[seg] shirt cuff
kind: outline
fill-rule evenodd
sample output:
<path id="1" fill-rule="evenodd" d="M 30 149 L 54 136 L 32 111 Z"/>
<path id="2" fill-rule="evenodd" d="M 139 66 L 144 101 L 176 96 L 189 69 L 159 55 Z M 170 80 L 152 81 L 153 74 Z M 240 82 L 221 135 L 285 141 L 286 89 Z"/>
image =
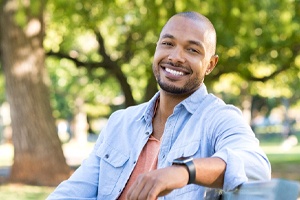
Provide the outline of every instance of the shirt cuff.
<path id="1" fill-rule="evenodd" d="M 213 157 L 218 157 L 222 159 L 226 164 L 226 168 L 224 178 L 223 190 L 226 191 L 230 191 L 234 190 L 240 185 L 248 181 L 248 179 L 245 170 L 243 158 L 242 160 L 239 155 L 232 150 L 227 148 L 214 154 Z"/>

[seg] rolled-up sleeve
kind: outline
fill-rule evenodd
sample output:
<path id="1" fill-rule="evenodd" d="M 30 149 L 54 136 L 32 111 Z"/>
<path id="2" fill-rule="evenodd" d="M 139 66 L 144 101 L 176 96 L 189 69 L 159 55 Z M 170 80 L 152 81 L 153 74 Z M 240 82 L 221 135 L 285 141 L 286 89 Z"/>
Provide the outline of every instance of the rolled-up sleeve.
<path id="1" fill-rule="evenodd" d="M 218 111 L 219 116 L 214 123 L 214 129 L 215 136 L 213 141 L 215 144 L 215 152 L 212 157 L 218 157 L 226 162 L 226 169 L 224 177 L 224 181 L 223 190 L 228 191 L 233 190 L 244 182 L 259 180 L 271 180 L 271 167 L 268 158 L 259 145 L 259 142 L 249 125 L 242 119 L 242 116 L 239 110 L 230 106 Z"/>
<path id="2" fill-rule="evenodd" d="M 268 160 L 262 154 L 258 154 L 254 152 L 252 152 L 241 150 L 237 150 L 235 151 L 231 149 L 227 148 L 219 152 L 215 153 L 213 157 L 218 157 L 226 162 L 226 169 L 224 177 L 224 181 L 223 190 L 228 191 L 234 190 L 240 185 L 248 181 L 263 180 L 268 180 L 271 178 L 270 167 Z"/>

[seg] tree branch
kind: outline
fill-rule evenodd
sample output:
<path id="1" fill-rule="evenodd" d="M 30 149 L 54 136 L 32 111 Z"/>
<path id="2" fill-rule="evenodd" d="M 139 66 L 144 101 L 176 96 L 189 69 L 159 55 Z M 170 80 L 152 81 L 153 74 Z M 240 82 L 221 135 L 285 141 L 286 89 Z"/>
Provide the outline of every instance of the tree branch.
<path id="1" fill-rule="evenodd" d="M 133 53 L 131 49 L 131 44 L 133 40 L 132 39 L 132 33 L 128 33 L 125 44 L 124 54 L 123 59 L 124 57 L 124 62 L 128 62 L 132 59 Z"/>
<path id="2" fill-rule="evenodd" d="M 85 67 L 89 69 L 94 69 L 99 67 L 103 67 L 102 62 L 83 62 L 79 60 L 76 58 L 72 57 L 68 54 L 61 52 L 56 52 L 50 51 L 45 53 L 47 54 L 45 55 L 50 56 L 54 56 L 59 58 L 63 58 L 73 61 L 77 67 Z"/>
<path id="3" fill-rule="evenodd" d="M 98 40 L 99 47 L 98 51 L 101 56 L 103 57 L 103 61 L 104 65 L 109 66 L 115 66 L 117 65 L 116 61 L 112 61 L 110 57 L 106 52 L 106 50 L 104 40 L 99 30 L 95 29 L 94 32 L 96 36 L 97 42 Z M 108 67 L 105 68 L 109 69 Z"/>
<path id="4" fill-rule="evenodd" d="M 120 66 L 118 64 L 118 60 L 113 61 L 110 57 L 106 52 L 104 41 L 104 40 L 99 30 L 94 30 L 97 40 L 99 44 L 99 49 L 98 51 L 101 56 L 102 56 L 103 60 L 103 67 L 104 65 L 106 69 L 111 71 L 119 82 L 122 89 L 123 93 L 125 96 L 125 101 L 126 107 L 128 106 L 135 105 L 135 101 L 132 95 L 132 91 L 131 87 L 127 81 L 127 77 L 125 75 L 122 71 Z"/>

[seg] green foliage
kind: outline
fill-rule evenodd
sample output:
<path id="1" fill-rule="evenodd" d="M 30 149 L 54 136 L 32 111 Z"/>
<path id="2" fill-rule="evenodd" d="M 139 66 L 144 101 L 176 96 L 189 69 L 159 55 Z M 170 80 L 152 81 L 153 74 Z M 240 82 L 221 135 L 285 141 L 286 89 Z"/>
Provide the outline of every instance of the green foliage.
<path id="1" fill-rule="evenodd" d="M 43 12 L 43 8 L 45 4 L 45 0 L 35 1 L 29 1 L 25 2 L 20 0 L 14 0 L 16 1 L 12 1 L 8 4 L 10 4 L 9 9 L 13 10 L 15 13 L 15 17 L 14 17 L 16 24 L 17 24 L 21 27 L 25 28 L 27 24 L 30 19 L 32 18 L 41 16 L 42 12 Z M 1 5 L 1 1 L 0 3 Z"/>
<path id="2" fill-rule="evenodd" d="M 218 37 L 218 45 L 217 50 L 220 57 L 220 61 L 213 73 L 211 77 L 207 77 L 206 82 L 215 92 L 225 92 L 227 96 L 236 96 L 242 94 L 260 95 L 264 97 L 273 98 L 286 97 L 291 99 L 292 103 L 298 102 L 293 96 L 299 96 L 299 91 L 297 85 L 299 85 L 299 65 L 295 64 L 299 49 L 300 36 L 299 27 L 299 2 L 295 1 L 244 1 L 224 2 L 216 3 L 217 7 L 211 7 L 219 11 L 217 15 L 215 10 L 210 10 L 209 17 L 216 26 Z"/>
<path id="3" fill-rule="evenodd" d="M 18 11 L 15 16 L 15 20 L 18 25 L 22 27 L 24 27 L 27 23 L 27 19 L 26 12 L 24 8 L 23 8 L 19 10 Z"/>
<path id="4" fill-rule="evenodd" d="M 161 28 L 168 18 L 177 12 L 192 10 L 197 11 L 207 16 L 213 23 L 217 31 L 218 39 L 217 52 L 220 58 L 218 65 L 211 75 L 206 78 L 206 84 L 212 91 L 222 94 L 235 104 L 239 104 L 240 95 L 248 94 L 274 98 L 286 97 L 291 99 L 291 104 L 296 104 L 300 95 L 299 87 L 300 73 L 299 40 L 300 20 L 299 1 L 281 0 L 251 1 L 204 1 L 192 0 L 185 2 L 178 0 L 171 1 L 161 0 L 146 0 L 142 1 L 122 0 L 107 1 L 75 0 L 68 1 L 56 0 L 48 2 L 46 16 L 47 27 L 46 32 L 45 47 L 46 51 L 60 52 L 80 61 L 80 65 L 68 64 L 64 76 L 60 75 L 56 68 L 61 67 L 66 61 L 58 59 L 47 68 L 52 68 L 51 72 L 53 91 L 57 92 L 61 90 L 70 97 L 62 96 L 54 95 L 57 103 L 55 104 L 56 112 L 60 113 L 65 110 L 61 116 L 70 116 L 74 107 L 71 102 L 79 95 L 89 104 L 88 110 L 94 110 L 95 105 L 101 105 L 98 112 L 92 115 L 106 115 L 113 110 L 103 108 L 121 106 L 112 103 L 114 98 L 122 95 L 123 93 L 120 83 L 104 63 L 104 54 L 99 52 L 99 48 L 105 48 L 105 52 L 113 62 L 117 63 L 127 79 L 133 96 L 137 103 L 144 101 L 147 90 L 144 89 L 150 84 L 152 73 L 151 64 L 156 42 Z M 104 44 L 100 45 L 94 31 L 99 31 L 104 40 Z M 67 86 L 55 86 L 57 79 L 63 78 Z M 71 72 L 78 69 L 78 67 L 85 67 L 86 71 Z M 89 63 L 98 63 L 97 67 L 89 68 Z M 85 80 L 83 84 L 78 83 L 79 80 Z"/>
<path id="5" fill-rule="evenodd" d="M 82 98 L 85 100 L 86 108 L 90 116 L 107 116 L 111 111 L 108 103 L 104 103 L 112 100 L 118 95 L 116 90 L 109 90 L 109 88 L 117 84 L 108 78 L 105 82 L 101 83 L 98 79 L 90 79 L 87 74 L 86 70 L 83 68 L 78 69 L 73 63 L 66 59 L 58 60 L 49 58 L 47 60 L 47 64 L 50 75 L 51 81 L 51 87 L 50 87 L 52 96 L 51 100 L 52 105 L 55 109 L 54 112 L 54 116 L 57 118 L 72 119 L 74 111 L 76 110 L 76 99 Z"/>
<path id="6" fill-rule="evenodd" d="M 4 75 L 2 74 L 0 74 L 0 87 L 1 85 L 0 90 L 0 103 L 2 104 L 5 100 L 6 98 L 5 93 L 5 89 L 4 84 L 5 86 Z M 1 68 L 1 64 L 0 66 Z"/>
<path id="7" fill-rule="evenodd" d="M 103 62 L 104 58 L 98 49 L 105 47 L 106 53 L 113 62 L 117 63 L 131 88 L 131 92 L 136 102 L 143 102 L 148 91 L 146 90 L 153 80 L 151 65 L 156 42 L 160 31 L 167 19 L 177 12 L 192 10 L 197 11 L 207 16 L 213 23 L 217 31 L 218 39 L 217 52 L 220 58 L 217 66 L 210 76 L 206 77 L 206 84 L 210 90 L 222 95 L 233 103 L 237 105 L 241 95 L 248 94 L 272 98 L 278 98 L 285 97 L 290 99 L 292 105 L 298 105 L 300 77 L 300 59 L 299 55 L 300 33 L 300 1 L 280 0 L 252 1 L 219 1 L 215 0 L 207 1 L 190 0 L 185 2 L 178 0 L 171 1 L 161 0 L 140 0 L 136 1 L 128 0 L 84 0 L 72 0 L 68 1 L 57 0 L 48 1 L 45 14 L 46 30 L 46 36 L 44 42 L 45 50 L 67 55 L 71 58 L 78 60 L 82 64 L 76 65 L 67 58 L 61 59 L 57 57 L 48 58 L 47 65 L 50 72 L 52 83 L 52 102 L 55 109 L 55 117 L 71 117 L 75 109 L 73 101 L 79 96 L 85 100 L 87 109 L 92 116 L 107 115 L 114 109 L 123 105 L 122 100 L 117 101 L 122 105 L 114 105 L 114 99 L 123 95 L 121 84 Z M 32 1 L 25 5 L 22 1 L 18 1 L 20 6 L 14 17 L 20 25 L 25 25 L 29 16 L 37 16 L 45 1 Z M 94 31 L 99 31 L 104 40 L 103 47 L 98 42 Z M 87 67 L 92 63 L 98 63 L 96 68 Z M 79 69 L 85 66 L 86 70 Z"/>

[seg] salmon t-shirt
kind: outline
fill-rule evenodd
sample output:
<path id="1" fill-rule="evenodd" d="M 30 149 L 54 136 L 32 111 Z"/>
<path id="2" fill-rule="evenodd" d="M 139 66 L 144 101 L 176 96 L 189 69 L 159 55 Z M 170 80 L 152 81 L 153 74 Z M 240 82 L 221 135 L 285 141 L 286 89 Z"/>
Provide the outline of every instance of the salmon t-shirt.
<path id="1" fill-rule="evenodd" d="M 124 189 L 118 199 L 121 200 L 126 200 L 126 196 L 131 186 L 140 174 L 148 172 L 156 169 L 157 167 L 158 156 L 160 145 L 160 141 L 151 135 L 148 140 L 141 153 L 139 157 L 135 167 Z"/>

